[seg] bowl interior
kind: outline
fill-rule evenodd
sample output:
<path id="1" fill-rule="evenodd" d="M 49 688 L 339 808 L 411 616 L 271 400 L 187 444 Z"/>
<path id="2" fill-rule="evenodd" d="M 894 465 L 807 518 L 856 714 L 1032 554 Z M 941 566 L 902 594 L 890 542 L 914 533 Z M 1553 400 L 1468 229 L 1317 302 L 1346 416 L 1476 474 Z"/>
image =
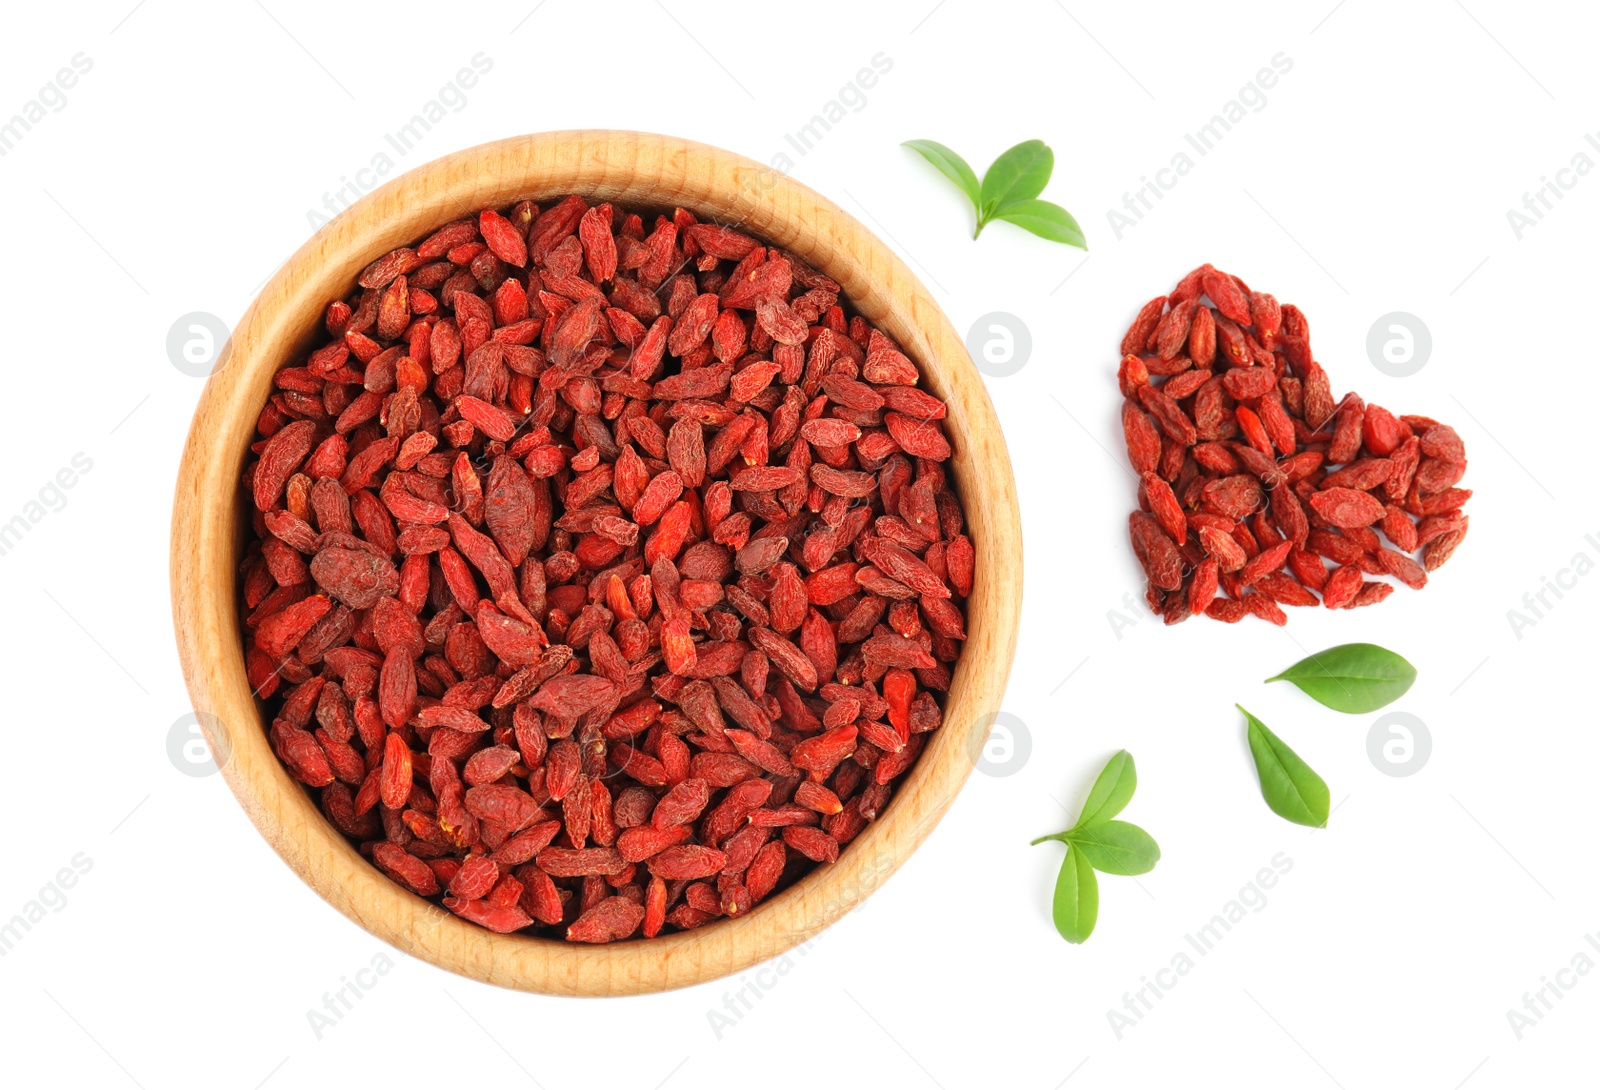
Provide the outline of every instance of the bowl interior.
<path id="1" fill-rule="evenodd" d="M 991 404 L 959 338 L 928 293 L 886 246 L 833 204 L 775 171 L 719 149 L 649 134 L 592 131 L 520 137 L 474 148 L 417 168 L 367 195 L 308 241 L 267 284 L 240 322 L 201 399 L 189 436 L 175 498 L 172 569 L 175 628 L 191 695 L 227 781 L 254 822 L 287 863 L 336 908 L 378 937 L 442 967 L 499 985 L 554 994 L 625 994 L 679 987 L 742 970 L 814 935 L 873 891 L 927 835 L 968 775 L 1000 702 L 1011 663 L 1021 591 L 1020 529 L 1010 463 Z M 967 607 L 969 636 L 945 702 L 945 718 L 881 815 L 847 847 L 837 863 L 817 868 L 743 917 L 672 935 L 595 947 L 485 931 L 401 889 L 358 854 L 279 763 L 265 736 L 261 710 L 244 675 L 236 581 L 249 523 L 240 478 L 258 413 L 269 395 L 274 370 L 312 348 L 327 300 L 345 295 L 370 260 L 463 215 L 528 198 L 542 202 L 571 193 L 640 210 L 680 207 L 792 251 L 836 281 L 859 313 L 891 335 L 920 366 L 928 389 L 946 401 L 953 456 L 949 464 L 979 560 Z"/>

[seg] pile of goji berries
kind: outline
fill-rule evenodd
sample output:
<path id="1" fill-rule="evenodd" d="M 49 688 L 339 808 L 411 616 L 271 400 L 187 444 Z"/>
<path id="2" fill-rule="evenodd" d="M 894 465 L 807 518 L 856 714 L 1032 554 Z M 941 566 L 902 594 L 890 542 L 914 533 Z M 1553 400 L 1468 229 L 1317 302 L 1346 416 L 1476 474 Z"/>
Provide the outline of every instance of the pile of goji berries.
<path id="1" fill-rule="evenodd" d="M 1462 440 L 1452 428 L 1424 416 L 1397 416 L 1352 394 L 1335 404 L 1327 374 L 1313 358 L 1305 315 L 1208 264 L 1191 271 L 1170 293 L 1148 301 L 1123 339 L 1118 381 L 1125 398 L 1121 419 L 1131 465 L 1140 476 L 1139 509 L 1129 517 L 1133 548 L 1148 578 L 1147 602 L 1169 625 L 1200 613 L 1232 624 L 1251 614 L 1283 626 L 1285 605 L 1354 608 L 1382 602 L 1394 585 L 1363 576 L 1390 576 L 1419 590 L 1462 542 L 1469 520 L 1460 510 L 1472 492 L 1456 487 L 1467 467 Z"/>
<path id="2" fill-rule="evenodd" d="M 315 791 L 329 820 L 399 884 L 487 928 L 604 942 L 738 916 L 817 863 L 829 862 L 878 815 L 942 718 L 941 700 L 966 633 L 961 603 L 972 590 L 975 554 L 946 471 L 945 404 L 918 388 L 919 371 L 893 341 L 841 306 L 838 285 L 794 256 L 680 210 L 653 220 L 571 196 L 542 209 L 530 202 L 446 225 L 421 243 L 379 257 L 325 313 L 328 342 L 278 373 L 244 480 L 256 513 L 242 581 L 248 679 L 271 711 L 270 741 L 292 774 Z"/>

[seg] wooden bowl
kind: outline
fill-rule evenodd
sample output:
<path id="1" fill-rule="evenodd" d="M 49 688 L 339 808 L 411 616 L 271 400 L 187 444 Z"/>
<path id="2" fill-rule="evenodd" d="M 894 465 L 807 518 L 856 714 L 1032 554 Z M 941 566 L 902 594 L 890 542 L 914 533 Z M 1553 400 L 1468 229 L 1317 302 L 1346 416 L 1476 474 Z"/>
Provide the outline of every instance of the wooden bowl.
<path id="1" fill-rule="evenodd" d="M 243 316 L 203 393 L 190 430 L 176 486 L 171 554 L 171 582 L 177 645 L 193 703 L 225 779 L 263 836 L 295 872 L 335 908 L 379 938 L 448 970 L 497 985 L 555 995 L 622 995 L 677 988 L 739 972 L 816 934 L 875 890 L 927 836 L 970 773 L 1003 695 L 1013 655 L 1022 587 L 1021 536 L 1012 467 L 992 405 L 960 338 L 921 283 L 886 245 L 830 201 L 768 167 L 714 147 L 660 135 L 590 130 L 521 136 L 469 149 L 416 168 L 368 194 L 318 232 L 270 280 Z M 822 865 L 745 916 L 654 939 L 595 946 L 489 932 L 405 891 L 363 858 L 326 819 L 273 753 L 244 669 L 238 602 L 239 567 L 249 527 L 240 474 L 275 370 L 309 350 L 328 300 L 346 295 L 368 261 L 463 215 L 529 198 L 542 201 L 573 193 L 643 210 L 682 207 L 793 251 L 835 280 L 860 313 L 894 337 L 920 366 L 929 388 L 948 402 L 953 474 L 977 552 L 976 583 L 968 605 L 969 636 L 948 696 L 944 721 L 884 812 L 830 865 Z"/>

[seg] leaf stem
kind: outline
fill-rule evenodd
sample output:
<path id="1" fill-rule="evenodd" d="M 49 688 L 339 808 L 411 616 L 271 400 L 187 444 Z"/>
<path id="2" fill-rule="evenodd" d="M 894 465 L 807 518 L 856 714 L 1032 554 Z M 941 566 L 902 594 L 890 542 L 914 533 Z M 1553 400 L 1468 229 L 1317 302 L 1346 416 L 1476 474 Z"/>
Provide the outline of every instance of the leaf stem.
<path id="1" fill-rule="evenodd" d="M 1034 846 L 1049 840 L 1055 840 L 1067 842 L 1067 837 L 1071 830 L 1060 832 L 1039 837 L 1030 842 L 1030 846 Z"/>

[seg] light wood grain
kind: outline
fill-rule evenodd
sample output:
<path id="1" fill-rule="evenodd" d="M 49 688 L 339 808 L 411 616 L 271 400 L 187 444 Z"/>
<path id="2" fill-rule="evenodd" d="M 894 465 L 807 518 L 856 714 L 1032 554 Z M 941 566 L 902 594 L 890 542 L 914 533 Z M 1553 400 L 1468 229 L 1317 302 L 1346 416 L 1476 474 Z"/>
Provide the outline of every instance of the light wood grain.
<path id="1" fill-rule="evenodd" d="M 781 174 L 726 151 L 671 137 L 614 131 L 570 131 L 518 137 L 459 152 L 414 170 L 375 190 L 318 232 L 275 274 L 241 320 L 196 409 L 177 481 L 171 549 L 171 582 L 177 643 L 191 696 L 227 782 L 255 825 L 289 866 L 335 908 L 379 938 L 443 968 L 497 985 L 556 995 L 619 995 L 678 988 L 740 971 L 816 934 L 880 886 L 932 830 L 968 776 L 1001 701 L 1013 656 L 1022 587 L 1021 530 L 1011 464 L 991 403 L 958 335 L 922 285 L 888 247 L 831 202 Z M 822 867 L 743 918 L 668 937 L 594 947 L 488 932 L 404 891 L 364 860 L 328 823 L 274 756 L 244 673 L 236 578 L 249 519 L 239 485 L 244 459 L 274 371 L 310 346 L 327 300 L 345 295 L 367 262 L 461 215 L 527 198 L 544 201 L 570 192 L 644 209 L 685 208 L 792 250 L 837 281 L 859 312 L 893 336 L 920 365 L 930 389 L 948 402 L 953 477 L 964 504 L 977 554 L 976 584 L 969 603 L 969 637 L 947 703 L 946 719 L 882 816 L 849 846 L 836 864 Z M 884 958 L 896 956 L 893 934 L 884 934 Z"/>

